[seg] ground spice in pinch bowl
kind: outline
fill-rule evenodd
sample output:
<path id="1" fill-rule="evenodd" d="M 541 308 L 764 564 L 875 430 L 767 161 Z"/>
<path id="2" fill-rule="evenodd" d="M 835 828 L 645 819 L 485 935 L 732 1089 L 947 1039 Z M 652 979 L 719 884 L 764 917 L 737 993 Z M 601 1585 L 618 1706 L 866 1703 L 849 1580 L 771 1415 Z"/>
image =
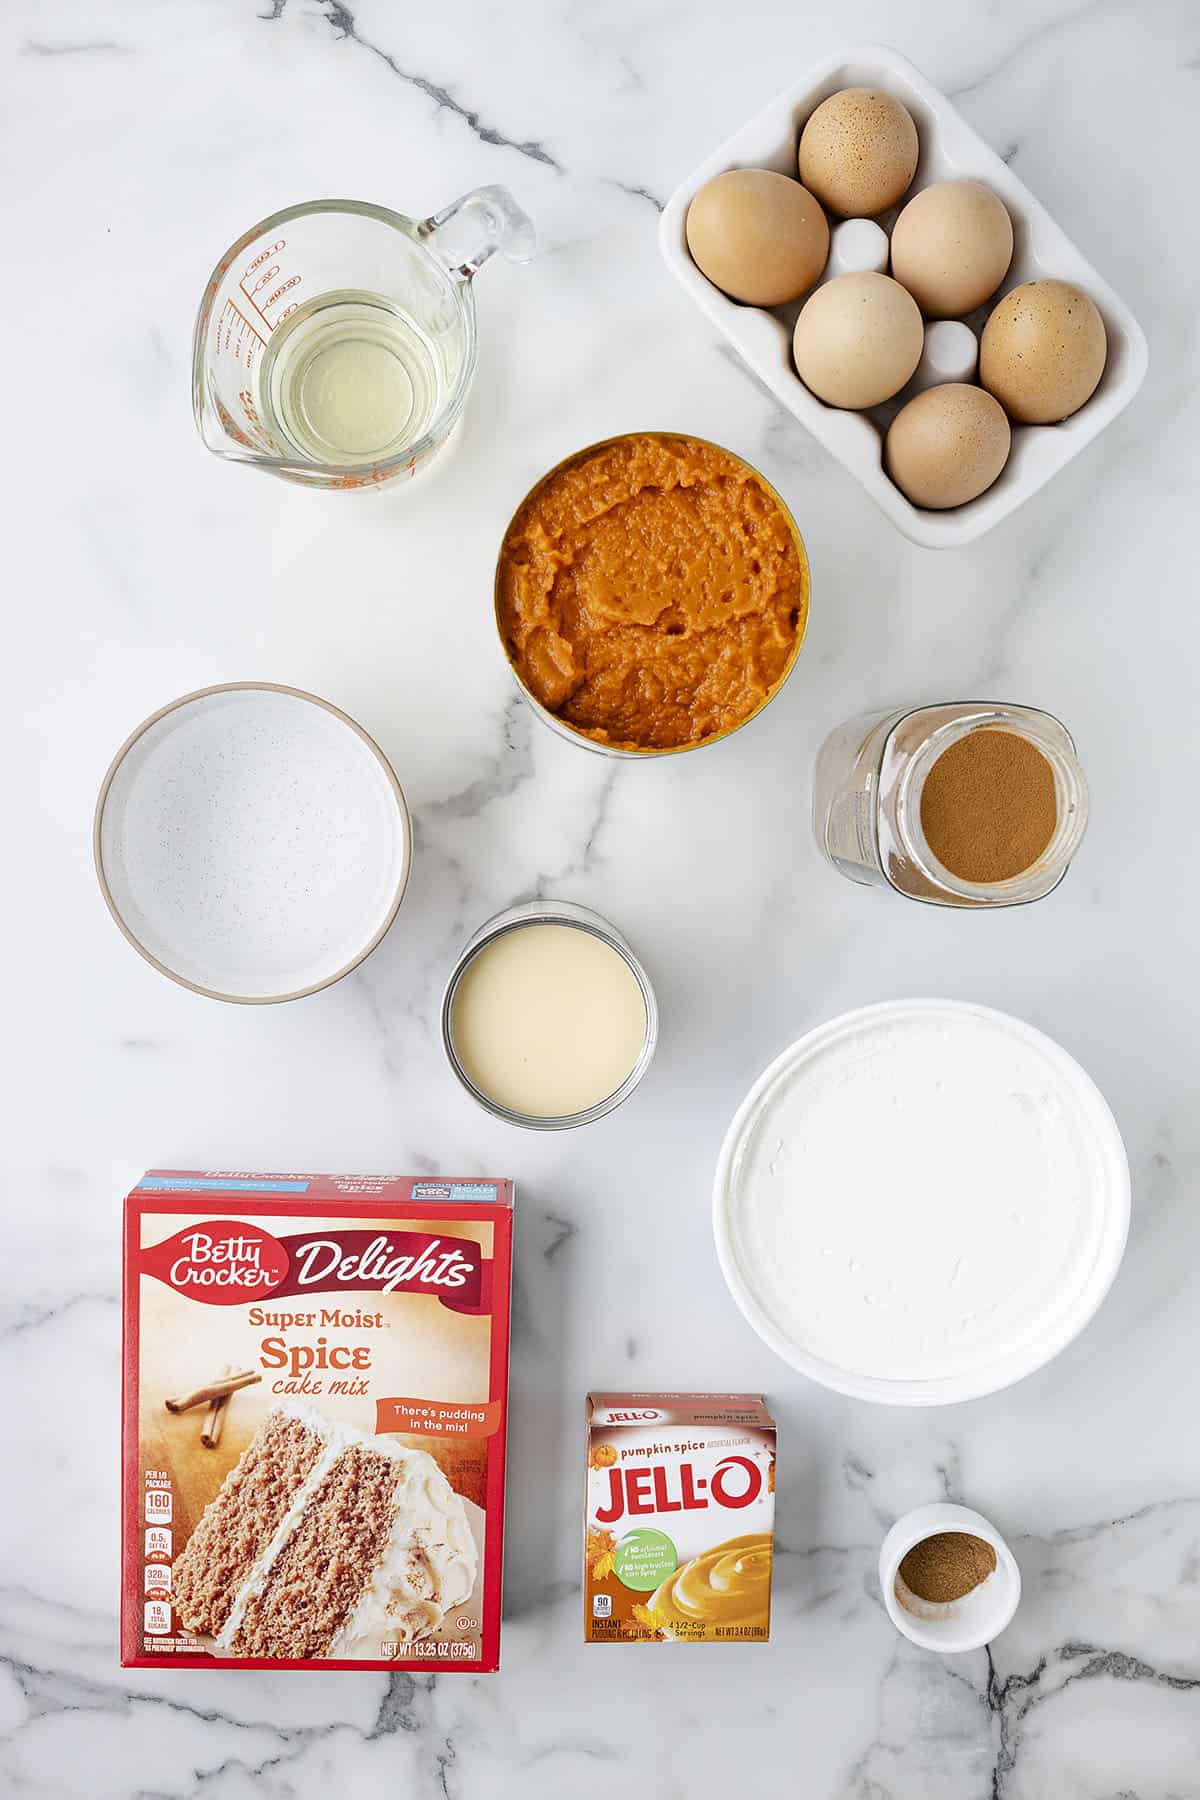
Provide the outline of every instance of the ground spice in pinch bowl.
<path id="1" fill-rule="evenodd" d="M 510 666 L 529 704 L 553 729 L 586 748 L 621 757 L 671 754 L 719 741 L 751 720 L 779 691 L 795 662 L 808 623 L 809 571 L 803 540 L 781 497 L 749 464 L 716 444 L 684 434 L 632 433 L 587 447 L 558 464 L 527 494 L 506 530 L 498 559 L 495 589 L 496 624 Z"/>
<path id="2" fill-rule="evenodd" d="M 902 1635 L 923 1648 L 948 1655 L 981 1648 L 1000 1634 L 1012 1620 L 1021 1597 L 1021 1574 L 1015 1558 L 1004 1538 L 989 1521 L 973 1509 L 955 1503 L 939 1502 L 919 1507 L 897 1520 L 884 1539 L 879 1556 L 879 1579 L 886 1612 Z"/>
<path id="3" fill-rule="evenodd" d="M 901 1560 L 897 1576 L 898 1589 L 902 1604 L 906 1603 L 903 1590 L 919 1601 L 931 1604 L 951 1604 L 970 1592 L 996 1570 L 997 1553 L 991 1544 L 971 1533 L 960 1531 L 936 1532 L 919 1541 Z"/>

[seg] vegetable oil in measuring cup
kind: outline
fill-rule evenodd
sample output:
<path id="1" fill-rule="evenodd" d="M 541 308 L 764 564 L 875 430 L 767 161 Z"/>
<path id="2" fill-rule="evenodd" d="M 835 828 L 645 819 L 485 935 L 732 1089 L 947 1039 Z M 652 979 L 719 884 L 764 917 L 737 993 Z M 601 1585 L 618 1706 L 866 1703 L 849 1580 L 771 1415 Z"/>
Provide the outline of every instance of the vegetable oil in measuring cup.
<path id="1" fill-rule="evenodd" d="M 304 457 L 326 464 L 369 463 L 399 455 L 421 438 L 441 409 L 445 386 L 441 363 L 429 339 L 406 312 L 385 297 L 358 289 L 327 292 L 302 305 L 274 331 L 259 369 L 256 401 L 267 431 Z"/>

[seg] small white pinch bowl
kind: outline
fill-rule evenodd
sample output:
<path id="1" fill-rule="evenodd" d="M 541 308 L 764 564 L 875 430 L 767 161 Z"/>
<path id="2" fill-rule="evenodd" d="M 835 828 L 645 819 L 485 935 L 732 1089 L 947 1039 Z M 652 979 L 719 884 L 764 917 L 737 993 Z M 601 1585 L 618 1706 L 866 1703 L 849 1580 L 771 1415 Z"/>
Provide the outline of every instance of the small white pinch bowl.
<path id="1" fill-rule="evenodd" d="M 979 1649 L 994 1640 L 1011 1622 L 1021 1598 L 1021 1570 L 1006 1541 L 991 1523 L 975 1510 L 949 1502 L 924 1505 L 902 1516 L 886 1534 L 879 1556 L 879 1577 L 885 1608 L 896 1629 L 916 1646 L 943 1654 L 959 1654 Z M 911 1611 L 896 1598 L 896 1582 L 901 1561 L 915 1545 L 929 1537 L 948 1532 L 968 1533 L 991 1545 L 996 1554 L 996 1568 L 981 1584 L 958 1600 L 943 1604 L 921 1603 L 920 1615 Z"/>
<path id="2" fill-rule="evenodd" d="M 118 752 L 105 777 L 96 807 L 93 835 L 94 860 L 105 901 L 124 936 L 152 966 L 182 986 L 212 998 L 243 1004 L 267 1004 L 304 997 L 336 981 L 356 967 L 382 939 L 400 908 L 412 861 L 412 831 L 402 788 L 382 751 L 357 723 L 324 699 L 277 684 L 236 683 L 201 689 L 169 704 L 140 725 Z"/>
<path id="3" fill-rule="evenodd" d="M 932 549 L 959 546 L 978 538 L 1031 497 L 1125 409 L 1142 385 L 1148 362 L 1147 341 L 1134 315 L 1019 178 L 913 64 L 887 45 L 867 44 L 825 59 L 787 87 L 686 177 L 670 197 L 659 224 L 662 259 L 685 291 L 772 393 L 855 478 L 903 535 Z M 796 177 L 798 140 L 805 121 L 825 97 L 854 84 L 869 86 L 894 94 L 914 117 L 920 138 L 920 156 L 914 180 L 900 205 L 934 182 L 967 178 L 983 181 L 1004 201 L 1014 224 L 1012 264 L 996 295 L 969 317 L 977 329 L 1005 292 L 1027 281 L 1052 277 L 1076 283 L 1094 300 L 1104 320 L 1109 345 L 1106 365 L 1097 390 L 1083 407 L 1058 425 L 1014 426 L 1011 454 L 997 481 L 974 501 L 943 511 L 918 508 L 894 485 L 882 467 L 882 443 L 891 418 L 921 385 L 911 384 L 883 406 L 859 413 L 827 406 L 802 384 L 792 361 L 792 330 L 799 307 L 764 309 L 736 303 L 710 283 L 689 256 L 685 230 L 687 210 L 697 191 L 716 175 L 734 168 L 768 168 Z M 885 213 L 878 223 L 889 230 L 898 207 Z"/>

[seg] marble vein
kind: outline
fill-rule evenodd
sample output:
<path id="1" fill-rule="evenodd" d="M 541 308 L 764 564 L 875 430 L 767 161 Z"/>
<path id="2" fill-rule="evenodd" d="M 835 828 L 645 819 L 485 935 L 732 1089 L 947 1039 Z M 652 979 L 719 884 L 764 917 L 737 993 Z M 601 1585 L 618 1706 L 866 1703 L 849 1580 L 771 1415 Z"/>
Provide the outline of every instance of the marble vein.
<path id="1" fill-rule="evenodd" d="M 552 1229 L 552 1235 L 542 1251 L 543 1260 L 551 1262 L 577 1234 L 577 1226 L 571 1221 L 551 1212 L 546 1212 L 544 1216 L 546 1222 Z"/>
<path id="2" fill-rule="evenodd" d="M 970 81 L 945 89 L 949 97 L 956 102 L 968 96 L 976 94 L 1019 62 L 1027 58 L 1030 52 L 1045 44 L 1047 39 L 1059 36 L 1106 6 L 1108 0 L 1085 0 L 1084 4 L 1063 15 L 1056 16 L 1042 22 L 1025 35 L 1002 56 Z"/>
<path id="3" fill-rule="evenodd" d="M 665 209 L 665 201 L 644 186 L 617 180 L 611 183 L 620 190 L 632 197 L 647 201 L 660 215 Z"/>
<path id="4" fill-rule="evenodd" d="M 75 56 L 112 53 L 132 54 L 132 47 L 109 39 L 54 43 L 29 38 L 24 45 L 26 52 L 34 56 L 47 57 Z"/>
<path id="5" fill-rule="evenodd" d="M 561 893 L 563 883 L 574 881 L 591 873 L 601 860 L 600 845 L 609 817 L 621 765 L 618 759 L 605 759 L 605 771 L 589 801 L 590 810 L 585 810 L 580 831 L 577 835 L 581 840 L 578 849 L 569 848 L 559 868 L 553 872 L 544 870 L 537 875 L 530 898 L 552 898 Z"/>
<path id="6" fill-rule="evenodd" d="M 11 1310 L 6 1315 L 4 1302 L 0 1299 L 0 1341 L 11 1340 L 49 1325 L 60 1325 L 68 1322 L 71 1315 L 82 1309 L 114 1309 L 120 1306 L 120 1292 L 115 1287 L 110 1291 L 103 1290 L 67 1293 L 60 1299 L 35 1302 L 9 1303 Z"/>
<path id="7" fill-rule="evenodd" d="M 485 122 L 480 111 L 461 103 L 450 88 L 403 67 L 396 57 L 371 39 L 363 37 L 358 29 L 354 12 L 340 0 L 321 0 L 330 26 L 338 38 L 354 42 L 382 62 L 402 81 L 433 101 L 438 111 L 445 111 L 462 121 L 479 140 L 488 146 L 512 150 L 561 174 L 563 170 L 561 163 L 539 141 L 515 139 Z M 287 0 L 272 0 L 271 12 L 258 15 L 269 23 L 279 20 L 285 13 Z"/>
<path id="8" fill-rule="evenodd" d="M 459 821 L 477 819 L 485 808 L 500 800 L 510 799 L 535 776 L 532 742 L 534 722 L 530 709 L 520 694 L 514 693 L 504 707 L 501 725 L 502 749 L 488 763 L 483 773 L 472 778 L 465 786 L 442 798 L 430 801 L 421 809 L 424 821 L 450 820 Z"/>
<path id="9" fill-rule="evenodd" d="M 1200 1676 L 1179 1676 L 1154 1668 L 1150 1663 L 1117 1650 L 1068 1642 L 1040 1657 L 1032 1670 L 1013 1673 L 1001 1679 L 997 1674 L 991 1649 L 985 1650 L 987 1681 L 984 1697 L 988 1709 L 998 1724 L 999 1738 L 991 1780 L 991 1800 L 1006 1800 L 1017 1769 L 1024 1729 L 1030 1715 L 1079 1681 L 1109 1680 L 1158 1684 L 1174 1692 L 1200 1692 Z M 1084 1666 L 1063 1675 L 1063 1670 L 1082 1659 Z M 1195 1726 L 1200 1735 L 1200 1715 Z"/>

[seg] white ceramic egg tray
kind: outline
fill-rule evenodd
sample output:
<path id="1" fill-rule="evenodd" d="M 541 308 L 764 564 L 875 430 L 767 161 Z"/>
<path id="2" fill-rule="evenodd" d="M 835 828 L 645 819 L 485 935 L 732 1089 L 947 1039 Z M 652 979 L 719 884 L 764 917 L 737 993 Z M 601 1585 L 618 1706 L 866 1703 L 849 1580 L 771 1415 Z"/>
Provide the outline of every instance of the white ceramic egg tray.
<path id="1" fill-rule="evenodd" d="M 769 389 L 856 478 L 901 532 L 916 543 L 935 548 L 955 547 L 976 539 L 1015 510 L 1073 458 L 1129 404 L 1143 381 L 1149 359 L 1145 337 L 1134 316 L 1025 186 L 937 89 L 905 58 L 887 46 L 869 45 L 824 61 L 783 92 L 694 170 L 671 195 L 660 224 L 660 248 L 670 271 Z M 915 180 L 901 202 L 879 221 L 888 229 L 904 203 L 921 188 L 946 179 L 974 177 L 997 192 L 1013 217 L 1014 258 L 1000 291 L 966 321 L 977 331 L 1000 296 L 1029 279 L 1058 278 L 1075 282 L 1089 294 L 1103 315 L 1109 351 L 1102 380 L 1087 404 L 1065 422 L 1049 426 L 1014 426 L 1011 455 L 999 479 L 978 499 L 952 510 L 936 511 L 913 507 L 881 467 L 883 436 L 893 416 L 918 389 L 912 383 L 884 407 L 857 414 L 825 405 L 804 386 L 793 368 L 791 334 L 801 303 L 768 311 L 734 302 L 711 284 L 692 261 L 686 245 L 685 222 L 690 201 L 711 178 L 731 168 L 762 167 L 796 176 L 799 132 L 818 103 L 843 88 L 857 85 L 877 87 L 902 100 L 917 124 L 921 148 Z"/>

